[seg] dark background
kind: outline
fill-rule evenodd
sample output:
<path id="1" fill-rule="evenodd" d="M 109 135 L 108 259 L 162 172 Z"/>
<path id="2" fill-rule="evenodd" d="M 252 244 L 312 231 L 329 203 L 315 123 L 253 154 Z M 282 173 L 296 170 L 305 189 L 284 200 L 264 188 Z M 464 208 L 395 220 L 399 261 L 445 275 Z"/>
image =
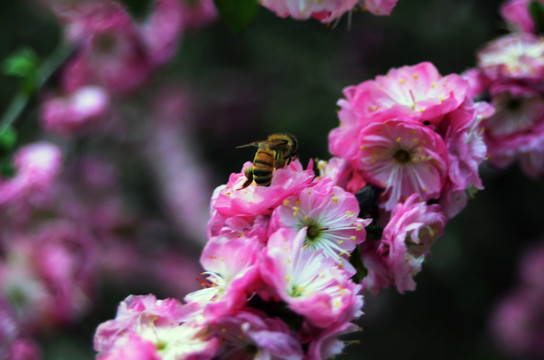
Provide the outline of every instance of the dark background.
<path id="1" fill-rule="evenodd" d="M 333 30 L 315 21 L 299 21 L 278 18 L 262 7 L 256 20 L 247 31 L 235 34 L 219 21 L 204 29 L 187 33 L 175 59 L 150 80 L 153 85 L 166 81 L 183 84 L 194 97 L 197 141 L 208 165 L 214 169 L 214 186 L 224 183 L 231 172 L 239 171 L 243 162 L 252 159 L 247 151 L 233 149 L 237 145 L 264 138 L 271 132 L 292 132 L 299 138 L 302 163 L 311 158 L 328 158 L 327 133 L 338 125 L 336 101 L 342 97 L 342 89 L 387 72 L 391 68 L 431 60 L 442 74 L 459 73 L 473 66 L 477 49 L 490 40 L 507 32 L 498 12 L 499 0 L 401 0 L 390 17 L 376 17 L 360 11 L 353 13 L 350 29 L 345 16 Z M 433 245 L 432 253 L 417 279 L 417 291 L 402 295 L 393 290 L 385 290 L 377 297 L 366 299 L 365 314 L 359 322 L 364 331 L 349 338 L 360 341 L 347 347 L 345 359 L 509 359 L 498 351 L 488 333 L 488 320 L 494 305 L 516 282 L 516 265 L 520 252 L 544 233 L 541 205 L 544 201 L 543 183 L 526 177 L 516 166 L 500 171 L 483 166 L 482 173 L 485 187 L 460 215 L 447 224 L 444 235 Z M 60 42 L 61 33 L 53 17 L 30 1 L 4 1 L 0 3 L 0 60 L 21 47 L 31 47 L 41 57 L 47 57 Z M 104 293 L 99 308 L 80 324 L 60 334 L 49 334 L 40 339 L 46 351 L 46 359 L 92 359 L 92 333 L 98 323 L 113 318 L 117 303 L 128 294 Z M 36 102 L 17 121 L 22 144 L 41 137 L 36 120 Z M 3 110 L 17 91 L 17 79 L 2 76 L 0 88 L 0 105 Z M 150 183 L 148 193 L 129 194 L 145 205 L 153 200 L 156 191 Z M 143 14 L 149 2 L 133 0 L 125 2 L 134 13 Z M 146 294 L 152 290 L 132 289 Z"/>

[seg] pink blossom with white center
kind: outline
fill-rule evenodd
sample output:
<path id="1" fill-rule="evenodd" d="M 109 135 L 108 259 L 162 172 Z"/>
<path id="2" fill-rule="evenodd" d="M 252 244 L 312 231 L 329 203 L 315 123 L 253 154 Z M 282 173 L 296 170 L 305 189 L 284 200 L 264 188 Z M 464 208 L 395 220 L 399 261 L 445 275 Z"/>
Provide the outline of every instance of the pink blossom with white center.
<path id="1" fill-rule="evenodd" d="M 249 295 L 253 292 L 258 283 L 259 275 L 257 260 L 262 246 L 258 239 L 243 237 L 231 238 L 224 236 L 219 236 L 210 239 L 203 251 L 200 259 L 205 271 L 207 287 L 189 294 L 185 297 L 185 301 L 199 303 L 204 309 L 205 314 L 210 317 L 219 317 L 232 310 L 241 308 L 245 306 Z"/>
<path id="2" fill-rule="evenodd" d="M 529 3 L 534 0 L 510 0 L 501 4 L 500 8 L 500 12 L 503 17 L 514 29 L 522 32 L 531 33 L 535 33 L 535 27 L 534 22 L 530 15 L 529 10 Z M 544 2 L 544 1 L 540 0 L 535 0 L 537 1 Z"/>
<path id="3" fill-rule="evenodd" d="M 283 18 L 289 16 L 298 20 L 305 20 L 312 17 L 317 19 L 324 23 L 328 23 L 340 17 L 345 13 L 353 9 L 359 0 L 325 0 L 320 2 L 307 0 L 298 1 L 294 0 L 264 0 L 259 3 L 263 6 L 276 13 L 276 15 Z"/>
<path id="4" fill-rule="evenodd" d="M 323 255 L 334 260 L 338 266 L 351 274 L 355 272 L 348 259 L 355 246 L 363 242 L 366 237 L 365 227 L 373 220 L 358 218 L 359 206 L 355 196 L 339 187 L 333 186 L 331 181 L 321 180 L 316 185 L 306 188 L 299 193 L 285 200 L 282 205 L 275 209 L 271 217 L 270 234 L 283 227 L 287 227 L 296 231 L 307 228 L 303 246 L 305 250 L 315 252 L 321 250 Z"/>
<path id="5" fill-rule="evenodd" d="M 312 169 L 312 162 L 305 171 L 298 160 L 294 160 L 289 165 L 274 171 L 270 186 L 257 186 L 251 183 L 248 187 L 241 189 L 246 179 L 244 173 L 247 168 L 253 166 L 251 162 L 246 162 L 243 167 L 241 173 L 234 173 L 230 175 L 228 183 L 215 189 L 211 202 L 212 214 L 214 210 L 226 216 L 248 216 L 267 215 L 271 214 L 272 210 L 283 202 L 286 198 L 308 186 L 312 181 L 315 175 Z"/>
<path id="6" fill-rule="evenodd" d="M 448 158 L 446 146 L 442 138 L 428 127 L 419 124 L 410 119 L 403 118 L 376 122 L 365 127 L 359 135 L 360 153 L 356 160 L 355 166 L 363 171 L 366 179 L 374 185 L 384 188 L 388 198 L 385 203 L 381 204 L 387 211 L 391 210 L 399 201 L 403 201 L 412 194 L 417 193 L 425 200 L 438 198 L 445 183 L 448 169 Z"/>
<path id="7" fill-rule="evenodd" d="M 502 86 L 493 92 L 493 104 L 496 109 L 495 115 L 490 117 L 484 121 L 486 136 L 497 139 L 506 137 L 517 134 L 525 134 L 529 132 L 538 124 L 544 121 L 544 98 L 536 91 L 526 88 L 514 85 Z"/>
<path id="8" fill-rule="evenodd" d="M 105 322 L 99 325 L 94 336 L 94 346 L 99 358 L 110 354 L 129 352 L 129 345 L 135 342 L 146 348 L 145 341 L 152 342 L 160 358 L 167 360 L 193 358 L 211 359 L 218 349 L 219 344 L 217 339 L 210 336 L 206 328 L 208 324 L 200 324 L 196 319 L 200 318 L 201 310 L 197 303 L 184 305 L 175 299 L 157 300 L 153 295 L 139 296 L 131 295 L 119 305 L 116 318 Z M 143 341 L 137 341 L 134 337 L 138 337 Z M 152 351 L 149 359 L 154 359 Z M 117 350 L 124 347 L 126 350 Z"/>
<path id="9" fill-rule="evenodd" d="M 146 80 L 152 69 L 152 64 L 145 50 L 143 39 L 139 33 L 136 25 L 125 10 L 118 3 L 102 1 L 88 4 L 80 9 L 79 16 L 74 19 L 71 24 L 78 29 L 76 39 L 80 44 L 80 49 L 75 57 L 67 65 L 62 75 L 62 84 L 68 92 L 92 83 L 100 85 L 113 92 L 125 92 L 134 89 L 139 86 Z"/>
<path id="10" fill-rule="evenodd" d="M 489 163 L 500 168 L 506 167 L 515 160 L 519 160 L 523 170 L 531 177 L 536 178 L 544 173 L 544 162 L 541 157 L 544 152 L 544 100 L 540 94 L 532 90 L 516 86 L 501 87 L 501 91 L 494 95 L 494 104 L 496 108 L 496 113 L 484 122 L 485 129 L 484 139 L 488 148 Z"/>
<path id="11" fill-rule="evenodd" d="M 513 34 L 502 37 L 493 41 L 479 51 L 477 65 L 480 70 L 493 82 L 499 81 L 502 82 L 515 80 L 518 81 L 524 81 L 530 84 L 539 83 L 544 75 L 544 40 L 531 34 L 524 33 L 522 34 Z"/>
<path id="12" fill-rule="evenodd" d="M 7 205 L 22 201 L 27 201 L 31 202 L 47 196 L 54 184 L 61 167 L 62 155 L 58 147 L 52 144 L 44 142 L 38 142 L 26 146 L 18 150 L 14 156 L 14 165 L 16 172 L 15 177 L 5 180 L 0 180 L 0 205 Z"/>
<path id="13" fill-rule="evenodd" d="M 312 325 L 322 328 L 330 326 L 335 323 L 349 321 L 361 314 L 360 310 L 363 304 L 362 296 L 357 295 L 362 287 L 349 280 L 344 272 L 338 269 L 334 260 L 324 257 L 321 251 L 306 251 L 303 247 L 306 236 L 306 227 L 297 232 L 287 228 L 281 228 L 270 236 L 267 247 L 259 264 L 261 276 L 266 283 L 275 289 L 278 296 L 287 303 L 289 308 L 296 313 L 304 316 Z"/>
<path id="14" fill-rule="evenodd" d="M 217 335 L 221 337 L 222 346 L 219 352 L 218 359 L 255 359 L 259 360 L 272 359 L 299 360 L 303 359 L 303 353 L 299 341 L 290 335 L 290 329 L 280 318 L 268 318 L 259 312 L 240 311 L 232 315 L 219 318 L 212 326 Z"/>
<path id="15" fill-rule="evenodd" d="M 416 65 L 392 69 L 384 76 L 378 76 L 373 80 L 369 80 L 355 86 L 351 86 L 344 89 L 345 100 L 341 100 L 337 103 L 341 108 L 339 115 L 342 125 L 344 119 L 355 118 L 359 123 L 368 124 L 372 122 L 373 115 L 389 111 L 392 118 L 397 112 L 415 119 L 426 120 L 435 123 L 439 122 L 442 116 L 452 111 L 461 105 L 467 96 L 468 83 L 457 74 L 452 74 L 442 77 L 432 63 L 423 62 Z"/>
<path id="16" fill-rule="evenodd" d="M 389 221 L 383 232 L 382 241 L 382 252 L 386 255 L 385 262 L 389 269 L 389 276 L 399 292 L 415 290 L 416 284 L 413 278 L 420 270 L 425 257 L 430 252 L 430 247 L 437 237 L 441 235 L 447 219 L 438 204 L 428 205 L 415 193 L 403 203 L 399 203 L 393 210 Z"/>
<path id="17" fill-rule="evenodd" d="M 94 122 L 104 115 L 108 109 L 109 105 L 109 96 L 105 90 L 97 86 L 85 86 L 65 96 L 53 97 L 45 100 L 42 104 L 40 118 L 46 130 L 56 133 L 70 134 Z"/>
<path id="18" fill-rule="evenodd" d="M 127 338 L 122 346 L 115 347 L 112 351 L 106 354 L 97 356 L 97 360 L 124 360 L 128 359 L 135 360 L 161 360 L 163 359 L 157 352 L 155 345 L 152 341 L 145 340 L 135 334 L 130 334 Z"/>
<path id="19" fill-rule="evenodd" d="M 363 0 L 363 9 L 370 11 L 373 15 L 383 16 L 390 15 L 399 0 Z"/>

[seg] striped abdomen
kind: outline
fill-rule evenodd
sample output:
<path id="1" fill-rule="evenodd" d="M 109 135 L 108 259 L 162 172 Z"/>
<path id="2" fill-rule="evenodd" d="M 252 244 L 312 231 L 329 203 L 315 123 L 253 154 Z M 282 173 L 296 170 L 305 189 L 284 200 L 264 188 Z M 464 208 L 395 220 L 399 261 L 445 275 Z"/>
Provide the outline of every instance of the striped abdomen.
<path id="1" fill-rule="evenodd" d="M 257 152 L 254 159 L 252 171 L 253 179 L 258 186 L 269 186 L 271 182 L 272 176 L 275 168 L 276 158 L 276 152 L 272 150 L 260 148 Z"/>

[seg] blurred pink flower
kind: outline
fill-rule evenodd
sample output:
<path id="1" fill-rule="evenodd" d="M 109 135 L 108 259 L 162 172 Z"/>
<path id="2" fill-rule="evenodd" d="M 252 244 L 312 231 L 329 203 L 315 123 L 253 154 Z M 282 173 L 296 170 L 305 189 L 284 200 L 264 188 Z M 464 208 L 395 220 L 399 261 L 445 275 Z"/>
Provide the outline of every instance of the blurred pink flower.
<path id="1" fill-rule="evenodd" d="M 390 15 L 396 4 L 399 0 L 362 0 L 363 4 L 363 9 L 370 11 L 372 14 L 380 16 Z"/>
<path id="2" fill-rule="evenodd" d="M 501 14 L 505 19 L 514 29 L 522 32 L 531 33 L 535 33 L 535 26 L 531 16 L 529 12 L 529 5 L 532 0 L 510 0 L 501 4 L 500 10 Z M 540 0 L 535 0 L 537 1 L 544 2 L 544 1 Z"/>
<path id="3" fill-rule="evenodd" d="M 137 27 L 123 7 L 115 2 L 101 1 L 80 7 L 80 11 L 71 23 L 74 40 L 80 44 L 77 54 L 67 65 L 62 75 L 63 84 L 65 91 L 72 91 L 86 85 L 95 84 L 114 92 L 123 92 L 135 89 L 145 81 L 152 70 L 153 66 L 145 49 L 144 44 Z"/>
<path id="4" fill-rule="evenodd" d="M 185 0 L 156 0 L 150 15 L 143 24 L 139 26 L 146 49 L 152 62 L 159 65 L 168 62 L 174 55 L 182 38 L 184 25 L 184 9 L 182 4 Z"/>
<path id="5" fill-rule="evenodd" d="M 261 0 L 261 5 L 276 13 L 281 18 L 290 16 L 295 19 L 300 20 L 305 20 L 311 17 L 318 19 L 323 23 L 328 23 L 340 17 L 345 13 L 352 10 L 357 4 L 359 0 L 326 0 L 319 2 L 304 0 L 300 1 L 290 0 Z"/>
<path id="6" fill-rule="evenodd" d="M 540 84 L 541 80 L 544 75 L 544 40 L 531 34 L 523 33 L 525 34 L 510 34 L 495 40 L 490 43 L 478 52 L 478 59 L 477 66 L 492 83 L 498 82 L 515 81 L 519 82 L 523 81 L 527 86 Z"/>
<path id="7" fill-rule="evenodd" d="M 20 202 L 32 202 L 39 201 L 50 193 L 52 188 L 61 169 L 62 155 L 58 147 L 52 144 L 44 142 L 39 142 L 22 147 L 15 153 L 13 162 L 16 172 L 15 176 L 10 179 L 0 179 L 0 205 L 4 206 Z"/>
<path id="8" fill-rule="evenodd" d="M 48 98 L 42 103 L 41 108 L 40 120 L 47 131 L 64 134 L 71 134 L 95 122 L 107 112 L 109 105 L 109 96 L 105 90 L 97 86 L 84 86 L 65 96 L 52 97 Z"/>

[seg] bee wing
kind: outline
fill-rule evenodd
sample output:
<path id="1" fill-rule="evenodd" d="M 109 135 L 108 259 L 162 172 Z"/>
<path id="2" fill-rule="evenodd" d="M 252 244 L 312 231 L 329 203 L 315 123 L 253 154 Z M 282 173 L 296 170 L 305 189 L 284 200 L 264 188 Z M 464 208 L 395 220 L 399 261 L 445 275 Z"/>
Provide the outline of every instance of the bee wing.
<path id="1" fill-rule="evenodd" d="M 248 147 L 252 146 L 255 147 L 261 147 L 262 145 L 262 144 L 266 143 L 266 140 L 262 140 L 260 141 L 256 141 L 246 144 L 240 145 L 235 147 L 236 149 Z"/>
<path id="2" fill-rule="evenodd" d="M 276 150 L 278 148 L 282 146 L 285 146 L 288 142 L 288 141 L 280 139 L 276 139 L 272 140 L 268 140 L 267 143 L 267 147 L 272 150 Z"/>

